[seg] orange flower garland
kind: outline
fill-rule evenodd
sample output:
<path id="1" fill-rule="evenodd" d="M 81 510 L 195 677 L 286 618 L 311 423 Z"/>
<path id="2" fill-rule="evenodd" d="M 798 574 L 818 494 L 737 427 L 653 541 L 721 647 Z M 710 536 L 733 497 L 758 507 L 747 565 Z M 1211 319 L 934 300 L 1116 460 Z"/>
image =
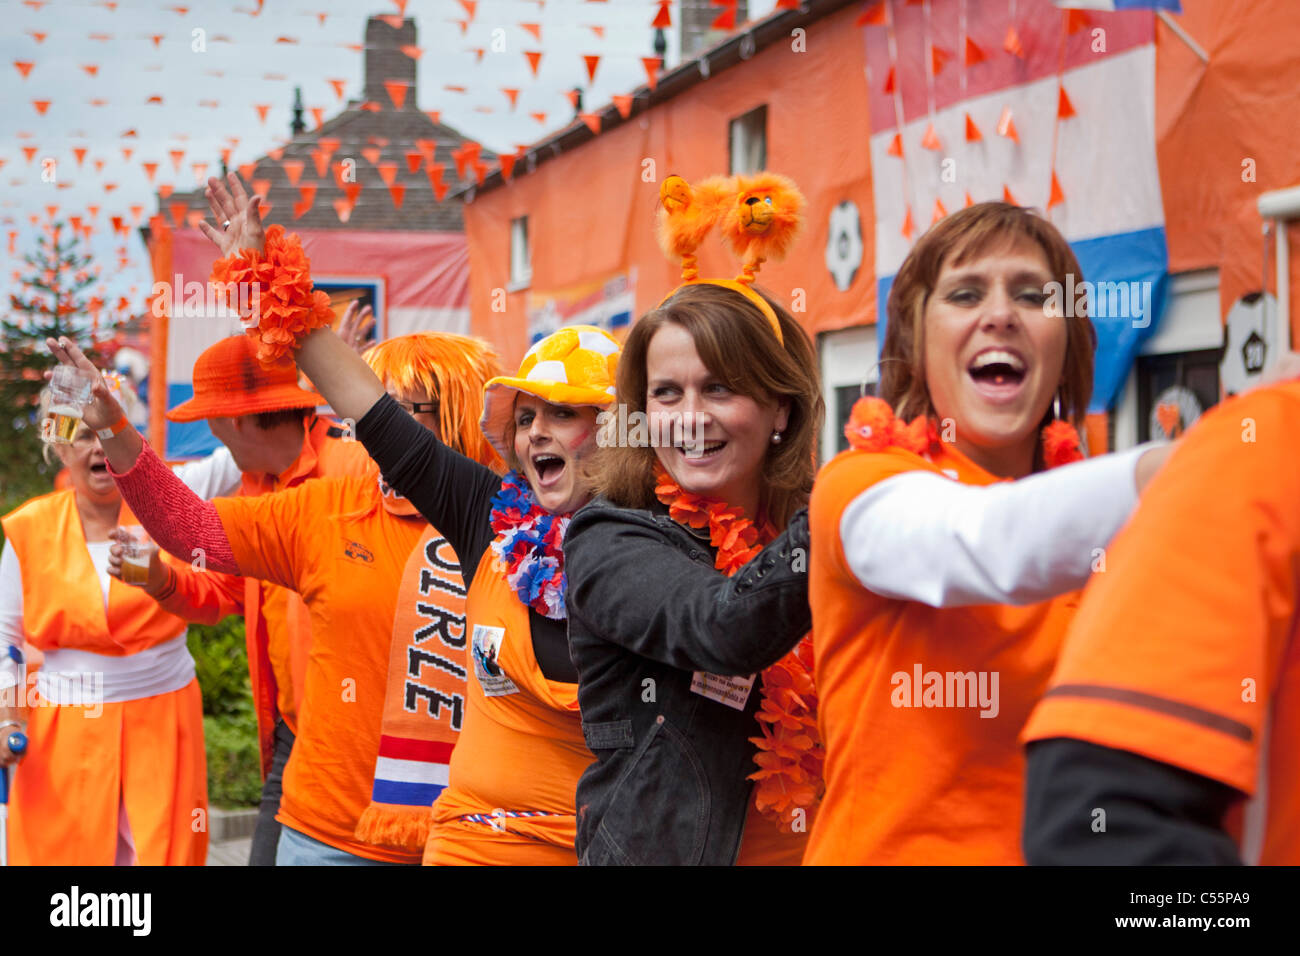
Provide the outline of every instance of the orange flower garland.
<path id="1" fill-rule="evenodd" d="M 233 256 L 217 260 L 213 267 L 212 282 L 225 283 L 229 305 L 238 311 L 243 328 L 254 339 L 258 361 L 265 368 L 293 365 L 292 352 L 300 339 L 315 329 L 332 324 L 334 315 L 325 292 L 313 291 L 309 263 L 297 234 L 287 234 L 282 225 L 273 225 L 266 232 L 264 253 L 242 248 Z M 240 302 L 235 301 L 237 290 L 251 287 L 257 293 Z"/>
<path id="2" fill-rule="evenodd" d="M 813 681 L 813 647 L 810 635 L 803 638 L 794 650 L 762 673 L 760 708 L 756 715 L 763 735 L 750 738 L 759 750 L 754 759 L 759 769 L 748 777 L 757 781 L 756 808 L 788 833 L 789 812 L 796 807 L 811 809 L 824 790 L 822 771 L 825 756 L 816 721 L 817 698 Z M 731 577 L 761 551 L 763 543 L 775 537 L 775 530 L 768 524 L 760 530 L 737 508 L 684 491 L 656 461 L 656 497 L 668 507 L 671 519 L 696 529 L 709 528 L 711 544 L 717 549 L 714 567 Z"/>

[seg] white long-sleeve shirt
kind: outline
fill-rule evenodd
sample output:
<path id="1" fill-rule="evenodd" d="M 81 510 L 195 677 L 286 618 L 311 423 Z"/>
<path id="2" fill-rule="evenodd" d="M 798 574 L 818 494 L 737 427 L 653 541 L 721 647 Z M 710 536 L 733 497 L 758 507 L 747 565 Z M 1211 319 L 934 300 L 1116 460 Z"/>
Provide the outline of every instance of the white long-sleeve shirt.
<path id="1" fill-rule="evenodd" d="M 1064 466 L 1017 481 L 983 486 L 966 485 L 931 472 L 909 472 L 885 479 L 858 495 L 842 513 L 839 529 L 843 551 L 850 569 L 863 586 L 885 597 L 915 601 L 939 608 L 986 604 L 1032 604 L 1084 586 L 1101 552 L 1132 513 L 1138 499 L 1134 474 L 1138 458 L 1151 446 L 1141 447 Z"/>

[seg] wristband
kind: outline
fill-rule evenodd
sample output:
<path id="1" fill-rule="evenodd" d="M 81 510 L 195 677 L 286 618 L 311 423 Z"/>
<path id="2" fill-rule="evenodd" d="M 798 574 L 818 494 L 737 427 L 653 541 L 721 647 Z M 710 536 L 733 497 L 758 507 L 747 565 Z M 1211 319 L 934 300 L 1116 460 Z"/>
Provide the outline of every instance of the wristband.
<path id="1" fill-rule="evenodd" d="M 106 440 L 114 437 L 129 427 L 129 422 L 123 413 L 115 423 L 105 428 L 96 431 L 96 435 L 101 439 Z"/>

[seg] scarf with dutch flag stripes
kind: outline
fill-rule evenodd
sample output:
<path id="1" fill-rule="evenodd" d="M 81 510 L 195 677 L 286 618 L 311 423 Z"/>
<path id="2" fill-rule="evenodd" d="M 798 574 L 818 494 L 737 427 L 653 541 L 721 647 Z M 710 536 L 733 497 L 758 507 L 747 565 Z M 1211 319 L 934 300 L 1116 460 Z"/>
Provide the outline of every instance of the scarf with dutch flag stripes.
<path id="1" fill-rule="evenodd" d="M 435 528 L 429 527 L 409 557 L 402 575 L 394 621 L 379 752 L 376 761 L 371 802 L 358 821 L 356 837 L 371 844 L 415 850 L 423 848 L 427 839 L 432 805 L 449 781 L 449 762 L 463 719 L 467 671 L 465 620 L 466 590 L 456 552 Z M 384 500 L 386 509 L 398 513 L 405 502 Z"/>

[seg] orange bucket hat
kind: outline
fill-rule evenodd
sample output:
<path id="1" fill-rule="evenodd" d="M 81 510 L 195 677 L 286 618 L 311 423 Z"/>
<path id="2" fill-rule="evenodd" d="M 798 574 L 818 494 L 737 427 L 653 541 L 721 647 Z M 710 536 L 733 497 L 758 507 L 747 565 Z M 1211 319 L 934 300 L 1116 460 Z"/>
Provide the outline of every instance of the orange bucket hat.
<path id="1" fill-rule="evenodd" d="M 297 367 L 264 369 L 257 360 L 255 347 L 247 335 L 236 335 L 224 339 L 205 350 L 196 361 L 193 372 L 194 396 L 167 412 L 166 417 L 172 422 L 190 422 L 213 417 L 233 417 L 298 408 L 314 408 L 325 403 L 321 396 L 298 385 Z"/>

